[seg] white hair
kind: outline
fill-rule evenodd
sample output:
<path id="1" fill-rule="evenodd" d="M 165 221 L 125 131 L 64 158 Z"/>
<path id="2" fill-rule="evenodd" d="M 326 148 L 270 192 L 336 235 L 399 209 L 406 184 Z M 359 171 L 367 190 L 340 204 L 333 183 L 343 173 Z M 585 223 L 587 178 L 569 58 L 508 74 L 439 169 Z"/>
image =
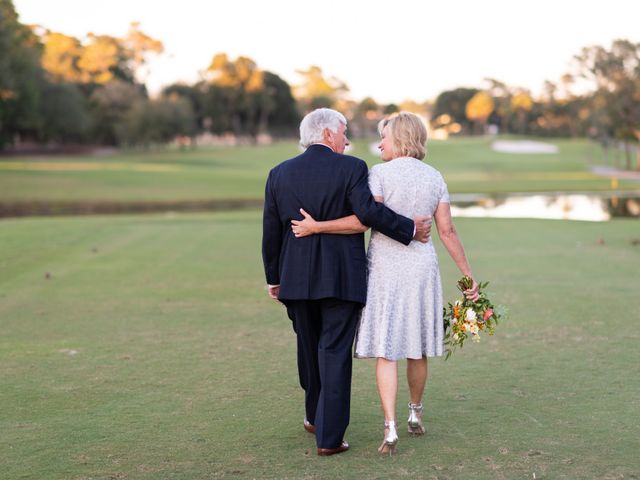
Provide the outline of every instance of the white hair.
<path id="1" fill-rule="evenodd" d="M 347 121 L 343 114 L 335 110 L 325 108 L 321 108 L 313 111 L 306 115 L 301 122 L 300 127 L 300 145 L 305 148 L 314 143 L 321 143 L 324 139 L 323 134 L 325 127 L 337 134 L 341 122 L 346 126 Z"/>

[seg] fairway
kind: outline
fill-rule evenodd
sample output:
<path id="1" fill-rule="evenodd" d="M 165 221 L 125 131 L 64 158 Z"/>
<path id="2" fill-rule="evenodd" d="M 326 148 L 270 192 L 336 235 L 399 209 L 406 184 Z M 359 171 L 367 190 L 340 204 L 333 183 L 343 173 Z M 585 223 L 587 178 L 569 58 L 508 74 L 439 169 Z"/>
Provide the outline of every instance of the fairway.
<path id="1" fill-rule="evenodd" d="M 410 439 L 402 427 L 397 457 L 381 459 L 376 451 L 382 436 L 382 418 L 375 386 L 372 361 L 354 360 L 351 424 L 346 435 L 353 448 L 344 455 L 327 458 L 316 457 L 314 439 L 302 429 L 303 401 L 295 366 L 295 337 L 282 308 L 266 298 L 260 253 L 261 212 L 247 211 L 210 214 L 70 217 L 3 220 L 0 224 L 0 460 L 2 479 L 185 479 L 246 478 L 339 479 L 437 478 L 442 479 L 637 478 L 640 398 L 637 285 L 640 262 L 640 229 L 636 220 L 616 220 L 605 223 L 530 220 L 460 219 L 455 221 L 478 279 L 491 281 L 492 299 L 509 306 L 510 318 L 498 326 L 496 335 L 454 353 L 450 360 L 432 359 L 425 401 L 427 437 Z M 455 298 L 456 269 L 438 242 L 446 301 Z M 255 186 L 245 190 L 255 196 L 273 156 L 261 170 L 246 169 Z M 398 418 L 403 426 L 408 392 L 400 385 Z"/>
<path id="2" fill-rule="evenodd" d="M 230 200 L 262 200 L 267 172 L 279 162 L 299 154 L 300 150 L 294 141 L 275 143 L 269 146 L 213 147 L 184 151 L 170 150 L 123 152 L 108 156 L 0 157 L 0 203 L 40 201 L 45 202 L 141 202 Z M 611 189 L 611 179 L 590 173 L 589 166 L 603 163 L 599 146 L 583 140 L 548 140 L 559 148 L 559 154 L 507 154 L 491 150 L 492 139 L 473 137 L 429 142 L 426 161 L 442 172 L 452 193 L 493 193 L 559 191 L 601 191 Z M 381 161 L 369 151 L 371 141 L 357 140 L 350 153 L 366 160 L 370 166 Z M 620 179 L 618 188 L 638 191 L 638 182 Z"/>

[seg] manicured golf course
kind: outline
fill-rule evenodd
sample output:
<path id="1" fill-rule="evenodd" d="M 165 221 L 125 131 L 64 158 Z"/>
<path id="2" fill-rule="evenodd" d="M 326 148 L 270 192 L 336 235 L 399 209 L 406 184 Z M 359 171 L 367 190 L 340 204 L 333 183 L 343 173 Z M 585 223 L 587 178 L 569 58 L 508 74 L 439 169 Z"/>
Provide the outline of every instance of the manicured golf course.
<path id="1" fill-rule="evenodd" d="M 353 448 L 345 454 L 324 459 L 315 455 L 314 438 L 302 429 L 303 406 L 295 365 L 295 337 L 282 308 L 266 298 L 260 255 L 261 213 L 257 211 L 219 213 L 5 219 L 0 222 L 0 457 L 2 479 L 203 479 L 226 478 L 354 479 L 425 478 L 451 479 L 578 478 L 636 478 L 640 473 L 637 457 L 640 399 L 637 286 L 640 267 L 640 229 L 636 220 L 615 220 L 605 223 L 529 220 L 458 219 L 457 224 L 477 277 L 490 281 L 494 300 L 509 306 L 509 318 L 499 326 L 496 335 L 456 352 L 450 360 L 432 359 L 425 403 L 428 435 L 411 439 L 402 429 L 396 457 L 383 459 L 375 452 L 382 436 L 382 419 L 375 386 L 372 361 L 355 360 L 351 424 L 346 436 Z M 436 239 L 447 299 L 455 299 L 458 274 Z M 407 396 L 405 386 L 400 389 L 398 418 L 403 421 Z"/>
<path id="2" fill-rule="evenodd" d="M 268 170 L 283 160 L 297 155 L 300 150 L 294 141 L 262 146 L 201 148 L 187 151 L 170 150 L 126 152 L 100 156 L 0 157 L 0 202 L 59 201 L 75 202 L 98 201 L 122 202 L 143 201 L 150 202 L 261 199 Z M 426 161 L 442 172 L 452 193 L 490 193 L 556 191 L 601 191 L 611 189 L 611 179 L 589 172 L 589 165 L 603 163 L 602 153 L 598 145 L 582 140 L 549 140 L 560 149 L 558 154 L 511 154 L 495 152 L 491 149 L 492 139 L 474 137 L 430 142 Z M 366 160 L 371 165 L 381 161 L 369 151 L 371 141 L 356 140 L 350 153 Z M 639 190 L 638 182 L 619 180 L 617 188 Z"/>

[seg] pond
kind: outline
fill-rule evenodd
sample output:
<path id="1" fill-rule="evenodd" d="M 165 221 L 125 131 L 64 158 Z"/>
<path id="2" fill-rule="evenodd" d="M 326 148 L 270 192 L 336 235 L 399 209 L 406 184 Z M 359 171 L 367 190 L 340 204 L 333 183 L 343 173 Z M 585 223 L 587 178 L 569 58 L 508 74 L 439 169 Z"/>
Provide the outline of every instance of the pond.
<path id="1" fill-rule="evenodd" d="M 501 195 L 471 194 L 451 194 L 451 209 L 454 217 L 533 218 L 596 221 L 606 221 L 613 217 L 631 217 L 640 218 L 640 191 L 625 192 L 543 193 L 513 193 Z M 86 201 L 42 201 L 20 202 L 0 202 L 0 218 L 27 216 L 73 215 L 175 212 L 216 211 L 254 209 L 262 209 L 262 199 L 246 199 L 178 201 L 134 201 L 130 202 Z"/>
<path id="2" fill-rule="evenodd" d="M 594 221 L 606 221 L 614 217 L 631 217 L 640 218 L 640 191 L 625 192 L 543 193 L 512 193 L 505 195 L 451 194 L 451 208 L 453 217 L 531 218 Z"/>

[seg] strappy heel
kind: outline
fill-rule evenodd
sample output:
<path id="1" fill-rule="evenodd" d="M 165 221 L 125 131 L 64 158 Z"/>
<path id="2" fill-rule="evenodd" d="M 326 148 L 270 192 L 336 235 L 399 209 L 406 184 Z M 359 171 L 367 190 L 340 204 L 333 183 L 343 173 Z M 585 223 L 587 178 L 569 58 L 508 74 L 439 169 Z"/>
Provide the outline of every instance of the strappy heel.
<path id="1" fill-rule="evenodd" d="M 378 449 L 379 454 L 383 454 L 394 455 L 396 447 L 398 442 L 398 438 L 395 421 L 385 421 L 384 424 L 386 432 L 382 443 Z"/>
<path id="2" fill-rule="evenodd" d="M 412 435 L 424 435 L 426 432 L 422 421 L 423 407 L 422 403 L 416 404 L 409 403 L 408 432 Z"/>

